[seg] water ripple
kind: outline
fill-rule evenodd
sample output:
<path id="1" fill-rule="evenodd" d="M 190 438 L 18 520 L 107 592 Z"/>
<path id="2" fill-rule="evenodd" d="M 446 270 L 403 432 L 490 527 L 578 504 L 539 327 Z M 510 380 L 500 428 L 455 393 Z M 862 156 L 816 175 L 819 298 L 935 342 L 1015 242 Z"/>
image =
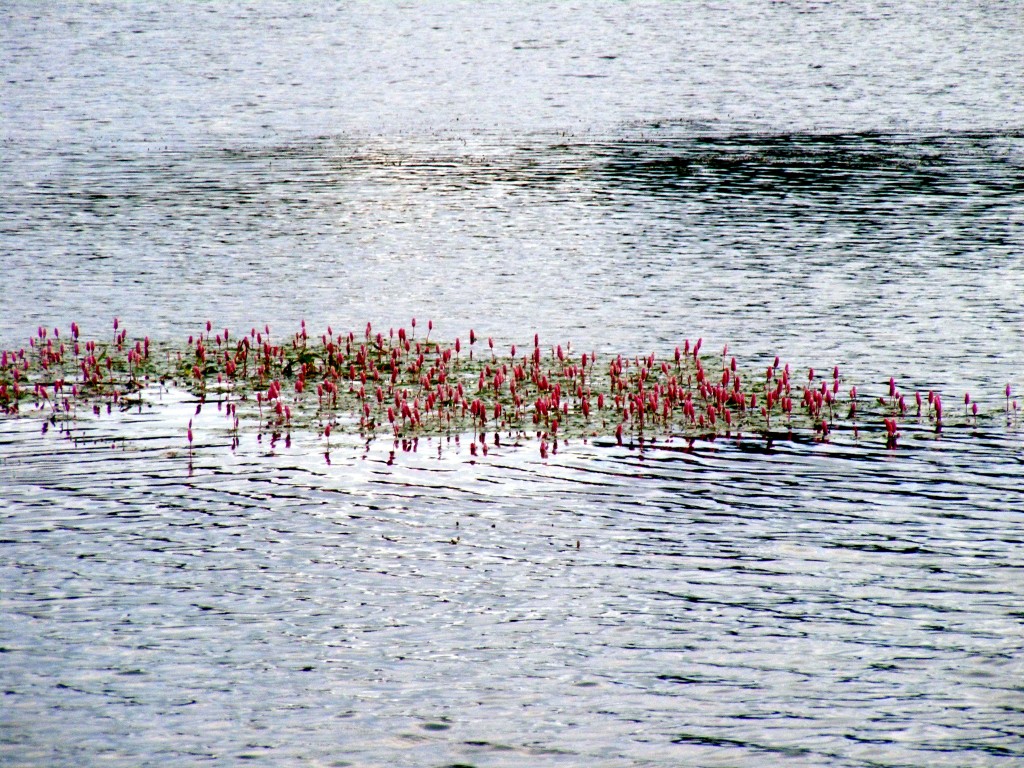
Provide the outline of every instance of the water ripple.
<path id="1" fill-rule="evenodd" d="M 134 761 L 129 732 L 145 729 L 148 753 L 173 764 L 215 754 L 295 760 L 327 753 L 298 746 L 312 712 L 335 712 L 354 739 L 346 754 L 470 760 L 492 754 L 506 766 L 597 758 L 665 764 L 702 760 L 754 764 L 772 752 L 809 765 L 987 764 L 1023 753 L 1006 717 L 1023 706 L 1017 641 L 1022 620 L 1019 512 L 1005 503 L 1023 472 L 1014 436 L 933 440 L 895 454 L 854 443 L 818 445 L 784 444 L 756 451 L 727 441 L 635 449 L 577 443 L 544 462 L 527 448 L 495 449 L 482 461 L 444 440 L 421 441 L 419 451 L 392 455 L 390 444 L 336 446 L 329 466 L 311 435 L 272 449 L 250 434 L 237 448 L 204 444 L 189 461 L 176 430 L 151 432 L 168 417 L 143 414 L 99 420 L 78 440 L 39 434 L 28 420 L 4 422 L 3 601 L 7 756 L 48 741 L 41 728 L 58 727 L 86 749 L 98 738 L 117 745 L 113 763 Z M 245 730 L 215 727 L 224 711 L 249 714 Z M 979 453 L 989 458 L 985 472 L 976 472 Z"/>

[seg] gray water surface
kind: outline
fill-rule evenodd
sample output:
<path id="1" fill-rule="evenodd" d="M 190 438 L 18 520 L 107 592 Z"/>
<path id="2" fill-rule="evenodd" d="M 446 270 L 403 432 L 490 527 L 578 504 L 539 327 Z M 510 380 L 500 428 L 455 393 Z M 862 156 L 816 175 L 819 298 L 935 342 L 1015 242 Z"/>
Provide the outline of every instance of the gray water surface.
<path id="1" fill-rule="evenodd" d="M 0 12 L 0 347 L 20 348 L 40 324 L 106 338 L 114 316 L 131 334 L 179 342 L 211 321 L 236 333 L 268 322 L 276 332 L 399 326 L 432 318 L 439 337 L 492 336 L 502 345 L 533 337 L 609 354 L 667 353 L 687 337 L 736 354 L 753 371 L 780 355 L 799 367 L 840 368 L 868 397 L 883 394 L 891 374 L 905 391 L 940 389 L 954 412 L 941 436 L 910 418 L 894 451 L 877 430 L 767 445 L 753 438 L 629 447 L 573 441 L 545 460 L 528 440 L 473 459 L 464 441 L 423 438 L 414 446 L 267 435 L 245 428 L 235 447 L 223 413 L 166 395 L 143 411 L 79 418 L 69 436 L 33 417 L 0 420 L 0 757 L 3 765 L 190 765 L 248 760 L 267 765 L 472 766 L 1011 766 L 1024 760 L 1023 440 L 1019 420 L 965 421 L 956 405 L 965 392 L 999 414 L 1005 385 L 1024 392 L 1024 13 L 1013 3 L 712 3 L 98 4 L 14 2 Z M 197 423 L 193 456 L 183 433 L 190 417 Z"/>
<path id="2" fill-rule="evenodd" d="M 167 418 L 121 416 L 119 439 L 100 425 L 94 439 L 26 435 L 28 421 L 4 423 L 4 670 L 3 761 L 12 764 L 191 764 L 248 757 L 275 764 L 434 765 L 744 765 L 779 759 L 798 765 L 1009 765 L 1021 758 L 1023 557 L 1016 495 L 1024 478 L 1020 436 L 972 435 L 939 441 L 925 433 L 894 454 L 875 444 L 784 445 L 765 452 L 762 442 L 664 445 L 649 452 L 578 444 L 545 462 L 525 448 L 492 449 L 486 460 L 473 462 L 465 445 L 423 439 L 417 451 L 390 456 L 389 447 L 335 447 L 329 466 L 308 437 L 274 449 L 250 436 L 237 449 L 201 444 L 190 466 L 179 435 L 165 437 Z"/>

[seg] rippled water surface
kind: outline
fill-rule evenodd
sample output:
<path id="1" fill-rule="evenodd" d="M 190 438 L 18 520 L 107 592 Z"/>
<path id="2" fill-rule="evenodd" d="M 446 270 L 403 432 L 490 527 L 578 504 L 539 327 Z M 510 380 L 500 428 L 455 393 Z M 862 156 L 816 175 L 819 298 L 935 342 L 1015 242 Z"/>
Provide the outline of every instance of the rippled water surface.
<path id="1" fill-rule="evenodd" d="M 696 336 L 758 368 L 778 353 L 798 365 L 839 366 L 870 397 L 893 375 L 908 389 L 941 389 L 952 404 L 968 389 L 989 413 L 1004 409 L 1004 386 L 1024 391 L 1024 17 L 1016 3 L 816 5 L 810 3 L 296 4 L 17 4 L 0 9 L 0 347 L 21 347 L 40 323 L 105 336 L 115 315 L 131 333 L 179 341 L 210 319 L 222 327 L 386 327 L 429 316 L 446 339 L 469 331 L 505 342 L 569 340 L 603 354 L 663 352 Z M 1019 420 L 953 418 L 941 435 L 910 418 L 894 451 L 875 430 L 766 445 L 755 437 L 634 446 L 572 441 L 544 460 L 528 440 L 474 458 L 463 441 L 427 437 L 408 445 L 243 431 L 235 448 L 223 414 L 167 392 L 146 409 L 79 418 L 67 434 L 35 417 L 0 420 L 0 757 L 3 765 L 189 765 L 247 759 L 269 765 L 1012 766 L 1024 760 L 1024 438 Z M 191 456 L 183 427 L 192 417 L 199 437 Z"/>

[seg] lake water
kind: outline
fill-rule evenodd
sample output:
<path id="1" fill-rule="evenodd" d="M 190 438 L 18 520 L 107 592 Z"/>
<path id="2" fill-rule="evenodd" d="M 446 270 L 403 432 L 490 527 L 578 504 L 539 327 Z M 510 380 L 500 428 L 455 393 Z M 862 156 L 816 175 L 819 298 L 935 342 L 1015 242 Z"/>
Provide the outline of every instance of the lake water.
<path id="1" fill-rule="evenodd" d="M 385 328 L 431 318 L 443 339 L 475 332 L 503 344 L 541 338 L 607 354 L 666 353 L 687 337 L 734 353 L 755 370 L 779 355 L 799 366 L 839 367 L 867 395 L 884 394 L 890 374 L 908 391 L 938 389 L 954 404 L 967 392 L 998 415 L 1007 385 L 1024 392 L 1024 18 L 1018 3 L 711 3 L 99 4 L 13 2 L 0 11 L 0 347 L 22 347 L 39 324 L 106 337 L 115 315 L 131 333 L 179 342 L 211 320 L 222 328 Z M 647 765 L 1011 766 L 1024 758 L 1024 434 L 1019 421 L 953 419 L 941 436 L 911 418 L 895 451 L 876 432 L 773 445 L 752 439 L 630 447 L 573 441 L 545 460 L 528 444 L 472 458 L 463 440 L 421 439 L 415 449 L 340 439 L 329 455 L 313 433 L 276 441 L 246 430 L 234 449 L 222 415 L 210 406 L 195 420 L 199 439 L 191 459 L 182 432 L 195 407 L 171 392 L 151 409 L 82 420 L 69 438 L 31 418 L 0 420 L 0 764 L 9 765 L 187 765 L 248 759 L 268 765 L 440 766 Z"/>

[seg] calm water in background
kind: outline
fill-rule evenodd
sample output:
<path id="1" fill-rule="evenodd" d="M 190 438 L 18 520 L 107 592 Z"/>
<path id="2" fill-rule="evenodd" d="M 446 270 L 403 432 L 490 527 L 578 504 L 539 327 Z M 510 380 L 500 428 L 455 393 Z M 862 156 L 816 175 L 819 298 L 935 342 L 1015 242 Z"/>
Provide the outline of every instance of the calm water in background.
<path id="1" fill-rule="evenodd" d="M 21 346 L 39 323 L 102 335 L 118 315 L 131 332 L 179 340 L 210 319 L 229 328 L 390 325 L 431 317 L 446 339 L 474 329 L 507 344 L 540 335 L 608 353 L 662 351 L 697 335 L 758 367 L 777 353 L 799 365 L 839 366 L 867 390 L 895 375 L 907 387 L 941 387 L 952 402 L 968 389 L 996 408 L 1006 382 L 1024 390 L 1024 16 L 1018 3 L 826 5 L 752 2 L 727 4 L 332 5 L 8 4 L 0 13 L 0 345 Z M 501 450 L 474 464 L 463 446 L 426 440 L 388 465 L 390 445 L 335 447 L 329 466 L 312 435 L 273 445 L 247 434 L 233 452 L 219 415 L 207 412 L 191 473 L 181 431 L 192 409 L 171 401 L 145 413 L 83 422 L 73 441 L 40 432 L 37 420 L 0 422 L 0 689 L 0 762 L 7 764 L 184 764 L 250 757 L 272 764 L 437 765 L 825 765 L 1012 765 L 1024 756 L 1022 434 L 1012 427 L 956 428 L 939 441 L 911 426 L 899 452 L 884 451 L 877 436 L 774 447 L 734 442 L 639 451 L 575 444 L 544 463 L 531 448 Z"/>

